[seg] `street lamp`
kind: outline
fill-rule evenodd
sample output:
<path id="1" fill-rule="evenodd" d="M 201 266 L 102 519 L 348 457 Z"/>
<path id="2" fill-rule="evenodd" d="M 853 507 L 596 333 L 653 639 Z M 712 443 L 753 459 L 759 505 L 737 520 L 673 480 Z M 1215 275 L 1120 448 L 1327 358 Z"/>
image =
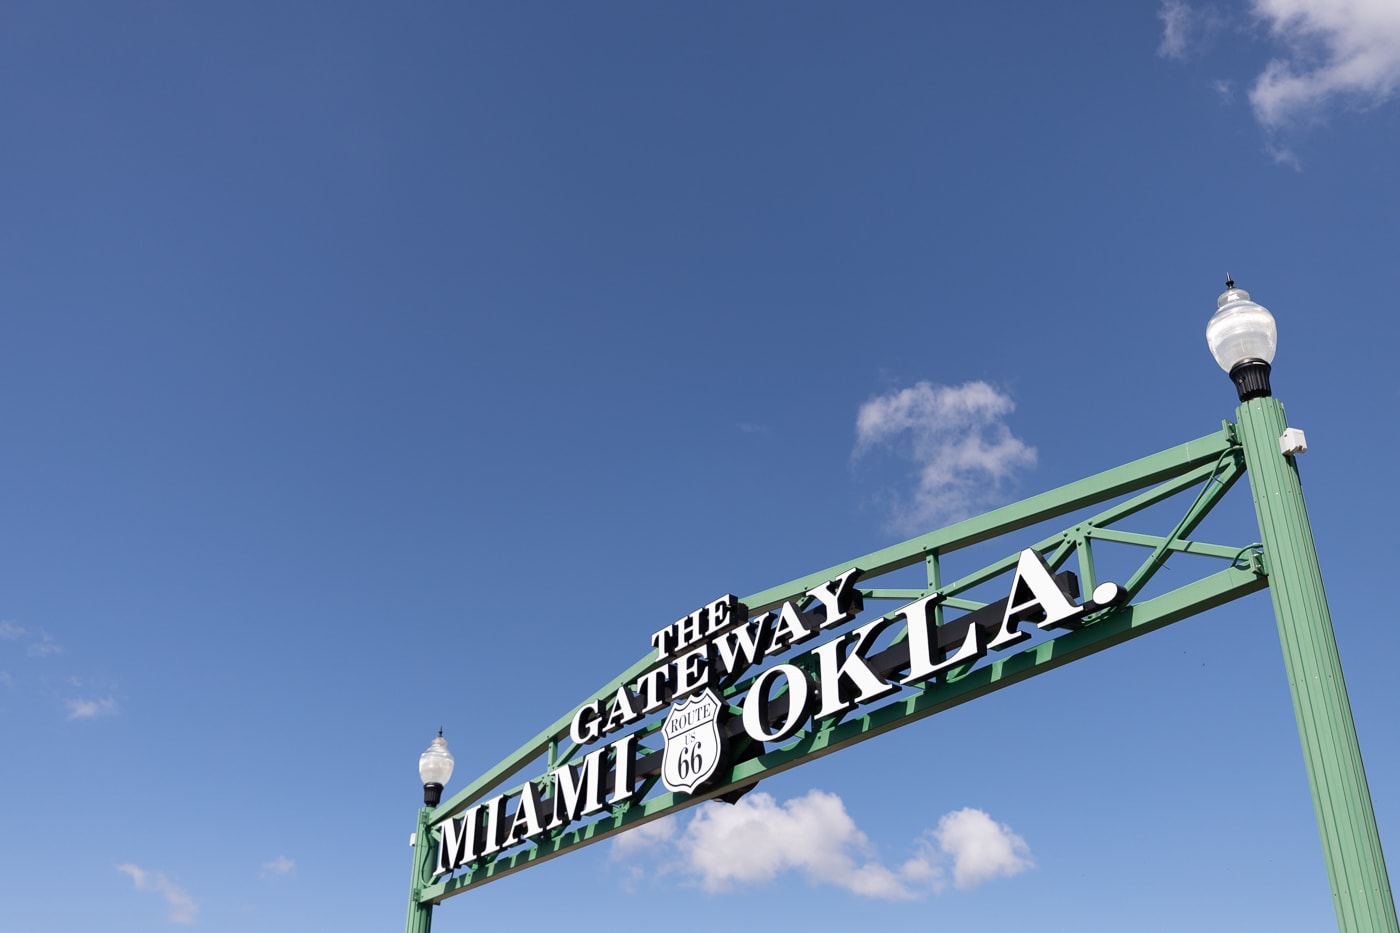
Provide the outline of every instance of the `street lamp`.
<path id="1" fill-rule="evenodd" d="M 416 830 L 412 838 L 414 853 L 406 929 L 410 933 L 431 933 L 432 905 L 419 903 L 419 892 L 432 876 L 433 843 L 431 825 L 431 815 L 440 802 L 444 785 L 450 778 L 454 768 L 454 759 L 448 748 L 440 727 L 438 734 L 419 758 L 419 775 L 423 785 L 423 807 L 419 810 Z"/>
<path id="2" fill-rule="evenodd" d="M 424 806 L 435 807 L 440 803 L 443 787 L 450 778 L 454 767 L 454 759 L 448 748 L 440 728 L 437 736 L 420 756 L 419 763 L 419 773 L 424 789 Z"/>
<path id="3" fill-rule="evenodd" d="M 1234 281 L 1227 276 L 1226 289 L 1217 299 L 1218 309 L 1206 327 L 1207 342 L 1214 358 L 1235 382 L 1240 401 L 1271 395 L 1269 376 L 1277 342 L 1276 324 L 1269 311 L 1251 300 L 1248 292 L 1235 287 Z"/>
<path id="4" fill-rule="evenodd" d="M 1237 411 L 1237 435 L 1242 448 L 1264 549 L 1265 569 L 1277 623 L 1339 928 L 1347 933 L 1400 931 L 1342 670 L 1295 457 L 1307 449 L 1300 431 L 1289 428 L 1282 404 L 1272 396 L 1269 378 L 1277 340 L 1274 317 L 1229 279 L 1206 330 L 1207 341 L 1218 364 L 1231 376 L 1241 403 Z"/>

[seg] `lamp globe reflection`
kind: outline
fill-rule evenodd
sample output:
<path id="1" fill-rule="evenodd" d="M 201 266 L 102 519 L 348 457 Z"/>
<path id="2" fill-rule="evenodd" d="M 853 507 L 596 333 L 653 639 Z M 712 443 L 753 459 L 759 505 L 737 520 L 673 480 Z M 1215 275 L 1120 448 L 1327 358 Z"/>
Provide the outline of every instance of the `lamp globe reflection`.
<path id="1" fill-rule="evenodd" d="M 419 774 L 423 784 L 425 806 L 436 807 L 440 803 L 443 787 L 450 778 L 454 768 L 454 759 L 447 746 L 440 728 L 438 735 L 420 756 L 419 765 Z"/>
<path id="2" fill-rule="evenodd" d="M 1267 309 L 1251 300 L 1248 292 L 1235 286 L 1233 280 L 1227 277 L 1226 290 L 1217 299 L 1218 309 L 1207 324 L 1206 337 L 1211 352 L 1217 362 L 1230 376 L 1235 385 L 1241 402 L 1272 395 L 1269 377 L 1277 341 L 1277 331 L 1274 318 Z"/>

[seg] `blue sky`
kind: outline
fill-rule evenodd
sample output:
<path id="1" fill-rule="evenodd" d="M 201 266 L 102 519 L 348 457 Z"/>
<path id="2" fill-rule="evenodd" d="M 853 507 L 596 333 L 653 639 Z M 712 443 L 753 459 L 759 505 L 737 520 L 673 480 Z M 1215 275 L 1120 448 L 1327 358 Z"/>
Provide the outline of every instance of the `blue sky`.
<path id="1" fill-rule="evenodd" d="M 442 724 L 458 761 L 451 793 L 645 653 L 653 631 L 723 592 L 752 593 L 991 507 L 1212 432 L 1236 403 L 1202 336 L 1227 271 L 1279 320 L 1273 387 L 1312 446 L 1301 466 L 1383 842 L 1400 858 L 1400 727 L 1396 723 L 1394 416 L 1400 120 L 1400 19 L 1391 0 L 1262 0 L 1144 4 L 7 4 L 0 16 L 0 242 L 5 456 L 0 459 L 0 733 L 5 747 L 0 902 L 15 929 L 381 930 L 403 924 L 420 752 Z M 1334 917 L 1271 610 L 1261 594 L 765 782 L 745 809 L 777 847 L 747 883 L 725 878 L 735 836 L 713 815 L 622 845 L 602 844 L 448 901 L 435 915 L 442 932 L 522 922 L 598 929 L 668 917 L 834 930 L 878 924 L 1101 930 L 1318 930 Z M 994 840 L 983 866 L 956 860 L 966 838 Z M 1233 515 L 1241 541 L 1256 537 L 1243 488 Z M 953 401 L 974 396 L 978 418 L 939 420 Z M 905 397 L 904 421 L 857 422 Z"/>

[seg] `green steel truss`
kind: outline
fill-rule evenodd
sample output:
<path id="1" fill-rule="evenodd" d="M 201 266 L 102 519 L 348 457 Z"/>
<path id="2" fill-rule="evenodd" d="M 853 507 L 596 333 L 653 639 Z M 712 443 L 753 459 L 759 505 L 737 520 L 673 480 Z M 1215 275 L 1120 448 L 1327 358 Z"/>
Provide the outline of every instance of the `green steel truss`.
<path id="1" fill-rule="evenodd" d="M 414 861 L 413 899 L 425 912 L 443 899 L 709 799 L 738 795 L 761 779 L 1060 666 L 1266 587 L 1265 558 L 1259 543 L 1220 545 L 1189 537 L 1245 471 L 1245 459 L 1233 425 L 1226 423 L 1219 432 L 743 598 L 752 615 L 774 608 L 857 566 L 866 609 L 887 600 L 892 610 L 937 590 L 948 598 L 934 610 L 941 625 L 943 612 L 970 612 L 989 605 L 984 595 L 999 591 L 990 583 L 1013 572 L 1020 550 L 1033 546 L 1055 571 L 1077 570 L 1081 591 L 1088 595 L 1100 581 L 1095 558 L 1112 545 L 1117 553 L 1145 554 L 1125 578 L 1114 579 L 1127 591 L 1128 601 L 1087 615 L 1079 628 L 1034 642 L 1014 653 L 992 653 L 981 661 L 830 720 L 820 721 L 779 748 L 771 745 L 737 749 L 729 769 L 701 794 L 668 793 L 654 769 L 643 768 L 638 793 L 600 814 L 436 878 L 432 874 L 440 824 L 487 797 L 518 792 L 526 779 L 535 781 L 584 752 L 569 739 L 573 712 L 581 705 L 613 696 L 620 685 L 631 685 L 658 661 L 652 652 L 578 704 L 548 728 L 420 820 L 420 846 Z M 947 556 L 1004 537 L 1009 543 L 1003 557 L 951 581 L 941 579 Z M 1199 567 L 1210 571 L 1162 591 L 1161 580 L 1139 601 L 1168 560 L 1180 553 L 1211 559 L 1173 564 L 1172 583 Z M 1117 527 L 1129 517 L 1156 518 L 1180 516 L 1166 534 L 1146 534 Z M 1010 537 L 1035 526 L 1089 512 L 1073 524 L 1032 543 Z M 637 730 L 642 749 L 660 755 L 662 710 Z M 753 680 L 745 677 L 722 692 L 736 702 Z"/>

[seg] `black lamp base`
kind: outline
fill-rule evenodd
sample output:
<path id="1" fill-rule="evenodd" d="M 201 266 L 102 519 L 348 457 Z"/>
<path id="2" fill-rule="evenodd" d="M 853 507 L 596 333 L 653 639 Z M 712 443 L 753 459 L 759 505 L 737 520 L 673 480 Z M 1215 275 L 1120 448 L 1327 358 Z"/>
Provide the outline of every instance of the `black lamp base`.
<path id="1" fill-rule="evenodd" d="M 1255 398 L 1272 396 L 1270 381 L 1271 365 L 1267 362 L 1255 359 L 1242 361 L 1233 367 L 1229 374 L 1236 387 L 1240 402 L 1245 402 Z"/>
<path id="2" fill-rule="evenodd" d="M 423 786 L 424 792 L 424 805 L 428 807 L 436 807 L 440 804 L 443 788 L 443 784 L 433 783 L 428 783 Z"/>

